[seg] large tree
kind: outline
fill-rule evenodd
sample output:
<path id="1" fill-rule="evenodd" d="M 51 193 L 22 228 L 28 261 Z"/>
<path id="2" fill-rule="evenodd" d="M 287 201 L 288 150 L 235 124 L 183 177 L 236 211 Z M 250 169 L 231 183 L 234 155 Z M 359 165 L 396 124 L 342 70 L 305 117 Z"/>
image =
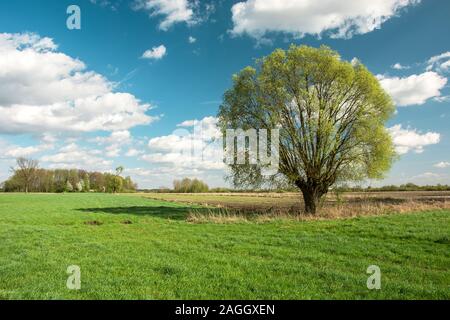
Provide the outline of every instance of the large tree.
<path id="1" fill-rule="evenodd" d="M 256 68 L 247 67 L 233 77 L 233 87 L 224 94 L 224 100 L 219 113 L 219 123 L 224 133 L 229 129 L 280 129 L 279 140 L 279 174 L 269 177 L 262 175 L 263 164 L 230 165 L 232 180 L 236 186 L 258 186 L 275 181 L 282 181 L 302 191 L 306 213 L 315 213 L 322 197 L 338 182 L 362 180 L 366 178 L 381 178 L 389 169 L 395 156 L 392 140 L 385 127 L 385 122 L 393 115 L 394 106 L 390 97 L 381 87 L 377 79 L 358 61 L 348 62 L 341 59 L 338 53 L 325 46 L 318 48 L 292 45 L 287 51 L 279 49 L 263 59 L 258 60 Z M 270 140 L 270 133 L 268 144 L 278 143 Z"/>
<path id="2" fill-rule="evenodd" d="M 28 193 L 30 190 L 33 184 L 36 180 L 39 167 L 39 164 L 37 160 L 29 159 L 21 157 L 16 160 L 17 168 L 13 168 L 13 170 L 18 179 L 20 184 L 25 192 Z"/>

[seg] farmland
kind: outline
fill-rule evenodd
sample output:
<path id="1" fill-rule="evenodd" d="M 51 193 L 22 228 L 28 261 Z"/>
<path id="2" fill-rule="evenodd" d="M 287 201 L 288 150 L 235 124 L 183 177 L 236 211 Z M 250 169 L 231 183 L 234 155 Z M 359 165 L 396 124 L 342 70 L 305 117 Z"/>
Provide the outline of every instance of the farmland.
<path id="1" fill-rule="evenodd" d="M 232 223 L 191 222 L 188 218 L 192 210 L 201 210 L 198 204 L 221 198 L 221 204 L 233 196 L 231 203 L 260 203 L 284 203 L 290 195 L 281 195 L 282 199 L 265 195 L 185 195 L 182 203 L 178 195 L 43 194 L 0 194 L 0 299 L 385 299 L 450 299 L 450 263 L 450 210 L 437 207 L 411 213 L 323 220 L 299 221 L 291 219 L 274 219 L 263 222 L 247 221 Z M 378 265 L 382 273 L 382 290 L 368 290 L 366 269 L 370 265 Z M 78 265 L 81 269 L 81 290 L 69 290 L 66 286 L 68 265 Z M 434 202 L 444 205 L 447 194 L 425 194 L 423 198 L 441 197 Z M 156 196 L 165 197 L 164 200 L 149 199 Z M 292 202 L 300 201 L 292 194 Z M 415 195 L 415 204 L 422 195 Z"/>
<path id="2" fill-rule="evenodd" d="M 317 216 L 309 216 L 299 215 L 303 210 L 303 201 L 299 193 L 210 193 L 196 194 L 164 193 L 136 194 L 140 196 L 152 199 L 195 205 L 210 208 L 222 208 L 231 213 L 255 213 L 259 216 L 276 215 L 281 216 L 288 215 L 302 219 L 311 218 L 342 218 L 369 215 L 375 215 L 436 209 L 450 209 L 450 191 L 414 191 L 412 192 L 366 192 L 338 194 L 330 193 L 324 200 L 322 207 Z"/>

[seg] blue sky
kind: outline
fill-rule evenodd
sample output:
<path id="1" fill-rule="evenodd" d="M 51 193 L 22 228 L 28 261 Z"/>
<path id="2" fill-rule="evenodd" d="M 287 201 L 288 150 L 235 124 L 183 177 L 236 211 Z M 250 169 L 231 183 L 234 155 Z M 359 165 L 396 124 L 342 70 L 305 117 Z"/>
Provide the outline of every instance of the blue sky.
<path id="1" fill-rule="evenodd" d="M 397 114 L 388 124 L 398 150 L 401 155 L 386 180 L 371 184 L 380 184 L 414 182 L 419 184 L 450 183 L 450 93 L 448 79 L 450 72 L 450 48 L 448 37 L 450 30 L 450 2 L 437 0 L 321 1 L 314 4 L 310 1 L 268 0 L 226 1 L 142 0 L 27 1 L 17 0 L 0 3 L 0 168 L 0 180 L 6 179 L 17 155 L 38 158 L 42 166 L 50 168 L 63 167 L 107 171 L 121 165 L 143 187 L 170 186 L 173 179 L 183 176 L 198 177 L 215 186 L 225 185 L 223 167 L 211 158 L 189 162 L 175 154 L 171 148 L 185 145 L 195 120 L 214 134 L 215 117 L 224 91 L 231 86 L 231 75 L 277 48 L 287 48 L 291 43 L 318 46 L 325 44 L 338 51 L 345 60 L 359 59 L 376 75 L 398 105 Z M 81 8 L 81 30 L 69 30 L 66 25 L 68 6 L 74 4 Z"/>

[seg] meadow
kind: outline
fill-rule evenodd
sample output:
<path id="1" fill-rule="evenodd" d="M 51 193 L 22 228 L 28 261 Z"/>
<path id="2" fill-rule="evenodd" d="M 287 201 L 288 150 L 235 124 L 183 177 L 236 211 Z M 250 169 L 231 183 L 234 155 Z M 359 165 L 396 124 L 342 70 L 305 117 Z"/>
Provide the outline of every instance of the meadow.
<path id="1" fill-rule="evenodd" d="M 338 219 L 314 219 L 302 221 L 291 219 L 246 220 L 231 222 L 198 222 L 188 219 L 193 210 L 205 210 L 200 207 L 204 200 L 150 199 L 153 195 L 67 194 L 0 194 L 0 299 L 450 299 L 450 210 L 443 207 L 432 207 L 409 213 L 366 216 Z M 367 268 L 371 265 L 379 265 L 382 275 L 381 290 L 367 290 Z M 68 275 L 66 271 L 69 265 L 78 265 L 81 269 L 81 290 L 69 290 L 66 286 Z M 260 196 L 258 203 L 266 201 L 285 202 Z M 249 202 L 243 194 L 234 201 Z"/>

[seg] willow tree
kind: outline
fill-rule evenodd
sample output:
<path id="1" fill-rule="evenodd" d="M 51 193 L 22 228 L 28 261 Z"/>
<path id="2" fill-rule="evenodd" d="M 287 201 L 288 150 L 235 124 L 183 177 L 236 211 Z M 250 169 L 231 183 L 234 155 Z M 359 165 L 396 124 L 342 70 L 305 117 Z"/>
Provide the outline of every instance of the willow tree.
<path id="1" fill-rule="evenodd" d="M 306 212 L 315 213 L 320 200 L 335 185 L 339 182 L 359 181 L 368 178 L 382 178 L 384 173 L 388 171 L 395 156 L 392 140 L 385 127 L 385 122 L 393 115 L 394 106 L 390 97 L 381 87 L 375 76 L 359 62 L 347 62 L 342 60 L 338 53 L 325 46 L 318 48 L 292 45 L 287 51 L 279 49 L 268 56 L 258 61 L 256 67 L 247 67 L 233 77 L 233 86 L 224 95 L 224 100 L 219 113 L 219 123 L 224 133 L 229 129 L 269 129 L 279 128 L 279 167 L 278 174 L 268 177 L 262 174 L 263 164 L 230 165 L 232 180 L 236 186 L 250 185 L 259 186 L 265 183 L 281 180 L 302 191 Z M 269 140 L 270 146 L 278 142 Z"/>

